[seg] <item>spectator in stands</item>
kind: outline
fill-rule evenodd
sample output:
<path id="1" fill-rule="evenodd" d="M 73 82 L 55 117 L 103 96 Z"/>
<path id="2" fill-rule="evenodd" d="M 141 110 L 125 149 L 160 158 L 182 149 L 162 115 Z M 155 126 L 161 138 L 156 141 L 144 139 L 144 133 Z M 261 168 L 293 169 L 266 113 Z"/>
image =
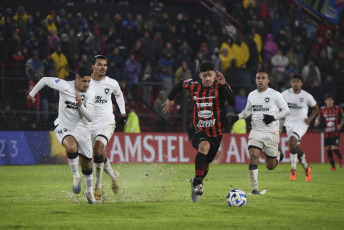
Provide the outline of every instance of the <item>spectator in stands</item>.
<path id="1" fill-rule="evenodd" d="M 314 23 L 312 21 L 309 15 L 306 15 L 306 20 L 307 21 L 303 22 L 303 26 L 306 30 L 307 34 L 306 32 L 308 38 L 310 41 L 314 41 L 314 39 L 316 31 L 316 27 Z"/>
<path id="2" fill-rule="evenodd" d="M 146 62 L 143 68 L 141 81 L 142 85 L 142 99 L 144 103 L 143 106 L 145 109 L 146 105 L 151 106 L 151 101 L 150 103 L 151 96 L 152 86 L 149 82 L 153 82 L 156 78 L 155 74 L 153 70 L 152 66 L 150 62 Z"/>
<path id="3" fill-rule="evenodd" d="M 25 71 L 28 78 L 30 80 L 36 81 L 39 80 L 42 75 L 44 71 L 44 67 L 42 61 L 38 58 L 40 57 L 38 51 L 36 50 L 34 50 L 32 54 L 33 56 L 33 57 L 27 60 L 25 67 Z"/>
<path id="4" fill-rule="evenodd" d="M 66 56 L 62 53 L 60 44 L 58 45 L 55 52 L 51 55 L 52 58 L 55 62 L 56 63 L 56 67 L 57 77 L 61 79 L 64 79 L 69 76 L 69 73 L 67 69 L 68 67 L 68 62 Z"/>
<path id="5" fill-rule="evenodd" d="M 128 82 L 128 86 L 129 88 L 132 92 L 133 94 L 137 93 L 135 91 L 136 83 L 138 82 L 139 78 L 138 76 L 141 70 L 141 68 L 140 64 L 136 59 L 135 61 L 135 56 L 132 52 L 125 64 L 124 80 L 127 82 Z"/>
<path id="6" fill-rule="evenodd" d="M 333 95 L 333 99 L 336 100 L 338 99 L 337 94 L 337 87 L 335 83 L 334 84 L 333 79 L 331 75 L 327 74 L 324 81 L 323 80 L 321 87 L 322 85 L 322 90 L 324 95 L 328 94 L 332 94 Z"/>
<path id="7" fill-rule="evenodd" d="M 301 73 L 305 87 L 309 87 L 314 84 L 314 80 L 317 80 L 319 85 L 320 83 L 321 85 L 321 75 L 318 67 L 315 65 L 314 60 L 313 58 L 309 58 L 308 62 L 307 63 L 303 68 Z"/>
<path id="8" fill-rule="evenodd" d="M 168 113 L 165 113 L 162 111 L 163 105 L 166 100 L 166 95 L 164 91 L 160 91 L 154 103 L 154 111 L 158 114 L 157 123 L 156 131 L 159 132 L 165 132 L 167 127 L 166 127 L 168 123 L 167 120 L 169 115 L 169 111 Z"/>
<path id="9" fill-rule="evenodd" d="M 190 66 L 192 61 L 190 55 L 188 53 L 188 49 L 186 48 L 184 48 L 180 51 L 182 52 L 178 54 L 175 61 L 175 66 L 181 66 L 183 62 L 186 62 L 188 66 Z"/>
<path id="10" fill-rule="evenodd" d="M 9 102 L 5 102 L 4 104 L 5 104 L 4 110 L 1 111 L 0 116 L 0 130 L 16 130 L 17 128 L 17 121 L 16 112 L 11 109 L 11 106 Z"/>
<path id="11" fill-rule="evenodd" d="M 222 60 L 221 59 L 219 55 L 220 53 L 218 52 L 220 52 L 219 48 L 216 47 L 214 50 L 214 52 L 212 56 L 211 55 L 211 60 L 214 64 L 214 69 L 222 72 L 223 70 Z"/>
<path id="12" fill-rule="evenodd" d="M 156 61 L 157 55 L 157 48 L 156 44 L 151 37 L 149 31 L 145 31 L 144 36 L 144 37 L 140 39 L 141 45 L 141 56 L 144 62 L 145 61 Z"/>
<path id="13" fill-rule="evenodd" d="M 320 53 L 320 55 L 316 60 L 317 65 L 322 76 L 323 77 L 330 73 L 332 67 L 332 63 L 330 59 L 329 60 L 327 53 L 326 55 L 326 51 L 322 50 Z"/>
<path id="14" fill-rule="evenodd" d="M 168 95 L 172 89 L 174 80 L 173 71 L 172 73 L 172 69 L 170 66 L 166 66 L 160 66 L 160 71 L 158 75 L 158 82 L 162 83 L 161 84 L 159 89 L 165 91 L 165 94 Z"/>
<path id="15" fill-rule="evenodd" d="M 66 56 L 68 62 L 70 62 L 71 61 L 73 57 L 71 43 L 70 43 L 68 35 L 64 33 L 64 34 L 61 35 L 61 40 L 60 44 L 61 48 L 61 52 Z"/>
<path id="16" fill-rule="evenodd" d="M 344 86 L 344 68 L 342 67 L 341 66 L 339 60 L 334 60 L 330 73 L 332 77 L 333 75 L 333 79 L 336 85 L 340 86 Z"/>
<path id="17" fill-rule="evenodd" d="M 285 74 L 286 68 L 289 63 L 289 62 L 288 58 L 284 55 L 283 54 L 282 50 L 279 49 L 277 52 L 271 59 L 272 70 L 272 74 L 275 78 L 275 83 L 276 83 L 278 87 L 280 87 L 286 83 L 290 79 L 286 79 Z"/>
<path id="18" fill-rule="evenodd" d="M 327 45 L 326 41 L 322 36 L 318 36 L 316 39 L 316 41 L 312 44 L 311 48 L 311 52 L 313 56 L 318 57 L 323 50 L 327 56 Z"/>
<path id="19" fill-rule="evenodd" d="M 82 53 L 84 54 L 81 54 L 81 60 L 75 65 L 74 69 L 75 71 L 82 66 L 84 66 L 90 68 L 91 68 L 90 61 L 89 63 L 88 57 L 86 53 Z"/>
<path id="20" fill-rule="evenodd" d="M 192 79 L 196 80 L 200 80 L 199 77 L 199 67 L 204 60 L 203 57 L 202 53 L 198 52 L 197 54 L 196 52 L 196 56 L 195 58 L 191 64 L 190 68 L 191 70 L 192 75 Z"/>
<path id="21" fill-rule="evenodd" d="M 192 79 L 192 75 L 191 71 L 188 67 L 188 66 L 187 62 L 182 62 L 182 65 L 178 67 L 178 68 L 175 73 L 174 82 L 174 84 L 177 84 L 180 80 L 184 78 L 188 79 Z"/>
<path id="22" fill-rule="evenodd" d="M 54 30 L 50 30 L 50 35 L 48 37 L 48 45 L 49 51 L 55 50 L 57 46 L 60 42 L 61 40 L 58 36 Z"/>
<path id="23" fill-rule="evenodd" d="M 288 36 L 287 38 L 286 32 L 284 28 L 281 28 L 278 33 L 275 37 L 275 39 L 274 39 L 279 49 L 283 51 L 281 52 L 284 54 L 286 54 L 290 46 L 290 42 Z"/>
<path id="24" fill-rule="evenodd" d="M 127 133 L 139 133 L 141 132 L 140 127 L 139 118 L 135 111 L 135 109 L 131 106 L 129 109 L 127 122 L 125 123 L 124 128 L 124 132 Z"/>
<path id="25" fill-rule="evenodd" d="M 207 43 L 203 42 L 205 43 L 202 43 L 200 47 L 199 52 L 201 52 L 204 60 L 209 61 L 211 61 L 211 56 L 213 55 L 209 52 Z"/>
<path id="26" fill-rule="evenodd" d="M 25 62 L 25 58 L 21 49 L 19 47 L 16 52 L 12 54 L 11 59 L 10 63 L 11 62 L 13 64 L 20 65 L 24 65 L 26 61 Z"/>
<path id="27" fill-rule="evenodd" d="M 236 41 L 233 45 L 234 58 L 238 61 L 237 62 L 236 64 L 238 68 L 240 68 L 247 63 L 250 57 L 249 49 L 245 41 L 244 40 L 242 35 L 238 36 Z"/>
<path id="28" fill-rule="evenodd" d="M 270 63 L 272 56 L 277 52 L 278 48 L 277 44 L 274 41 L 274 36 L 272 34 L 268 34 L 265 42 L 264 43 L 264 61 L 268 63 Z"/>
<path id="29" fill-rule="evenodd" d="M 230 83 L 232 87 L 236 87 L 241 86 L 242 78 L 241 72 L 239 68 L 237 67 L 236 63 L 236 59 L 232 59 L 231 64 L 232 65 L 228 68 L 227 69 L 224 75 L 227 83 Z"/>

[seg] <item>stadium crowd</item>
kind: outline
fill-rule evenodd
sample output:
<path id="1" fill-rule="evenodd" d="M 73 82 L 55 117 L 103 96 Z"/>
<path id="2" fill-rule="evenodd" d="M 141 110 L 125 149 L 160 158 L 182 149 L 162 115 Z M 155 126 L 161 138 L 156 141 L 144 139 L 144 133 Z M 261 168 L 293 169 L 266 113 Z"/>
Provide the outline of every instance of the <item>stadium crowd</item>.
<path id="1" fill-rule="evenodd" d="M 263 0 L 251 1 L 242 1 L 216 1 L 219 6 L 235 18 L 241 26 L 226 18 L 222 11 L 214 11 L 215 16 L 223 21 L 215 20 L 211 14 L 204 16 L 200 14 L 192 15 L 177 13 L 173 15 L 162 12 L 152 12 L 148 14 L 115 13 L 111 14 L 95 10 L 90 14 L 86 14 L 81 8 L 74 11 L 59 9 L 52 9 L 48 12 L 35 11 L 27 12 L 23 6 L 16 8 L 0 8 L 0 63 L 25 68 L 26 87 L 30 88 L 43 76 L 57 77 L 63 79 L 74 79 L 76 70 L 81 66 L 91 67 L 90 59 L 98 54 L 105 55 L 109 59 L 107 75 L 120 83 L 128 105 L 135 105 L 135 100 L 141 100 L 143 106 L 154 110 L 154 100 L 163 95 L 168 95 L 174 84 L 182 78 L 198 78 L 199 65 L 205 61 L 215 62 L 215 68 L 222 72 L 235 93 L 243 97 L 255 88 L 254 78 L 257 70 L 263 68 L 272 75 L 271 87 L 279 91 L 290 87 L 289 79 L 295 74 L 302 75 L 305 90 L 312 94 L 319 105 L 324 105 L 324 94 L 332 93 L 336 102 L 344 102 L 344 95 L 339 91 L 344 89 L 344 25 L 334 26 L 325 20 L 317 21 L 297 6 L 285 7 L 286 1 Z M 56 111 L 58 95 L 48 89 L 39 92 L 39 97 L 34 105 L 28 104 L 15 109 L 24 110 L 43 111 L 43 116 L 35 112 L 29 119 L 48 119 L 49 111 Z M 12 122 L 3 122 L 11 113 L 16 114 L 11 109 L 14 99 L 7 95 L 1 101 L 1 129 L 14 129 Z M 240 113 L 244 106 L 239 103 L 236 108 L 228 108 L 228 112 L 236 110 Z M 177 97 L 176 101 L 183 107 L 181 102 Z M 165 119 L 160 120 L 160 125 Z"/>

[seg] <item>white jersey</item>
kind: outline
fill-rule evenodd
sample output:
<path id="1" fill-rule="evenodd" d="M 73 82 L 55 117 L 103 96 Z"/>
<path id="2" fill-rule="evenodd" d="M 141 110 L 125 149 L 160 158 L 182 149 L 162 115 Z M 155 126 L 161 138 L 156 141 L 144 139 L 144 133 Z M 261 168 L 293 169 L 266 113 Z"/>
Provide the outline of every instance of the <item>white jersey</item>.
<path id="1" fill-rule="evenodd" d="M 111 98 L 113 93 L 115 95 L 117 104 L 118 104 L 121 114 L 125 114 L 125 104 L 123 94 L 117 81 L 106 76 L 103 80 L 99 81 L 92 80 L 90 85 L 94 88 L 95 94 L 95 115 L 93 120 L 91 124 L 91 131 L 97 130 L 99 128 L 111 124 L 115 124 L 115 117 L 113 113 L 113 109 L 112 102 Z"/>
<path id="2" fill-rule="evenodd" d="M 252 114 L 252 130 L 258 130 L 262 132 L 267 132 L 274 133 L 278 132 L 279 128 L 279 119 L 282 117 L 277 117 L 274 115 L 279 114 L 283 116 L 280 110 L 284 110 L 283 114 L 287 114 L 289 111 L 287 104 L 279 92 L 268 87 L 265 91 L 261 92 L 257 90 L 252 91 L 249 95 L 246 107 L 244 111 L 239 114 L 239 119 L 247 117 Z M 264 123 L 263 118 L 264 118 L 263 114 L 272 115 L 277 119 L 271 123 L 267 125 Z"/>
<path id="3" fill-rule="evenodd" d="M 55 122 L 55 125 L 73 130 L 82 128 L 89 129 L 90 127 L 90 120 L 89 116 L 93 117 L 94 109 L 94 100 L 95 96 L 93 88 L 90 86 L 86 92 L 80 92 L 75 89 L 75 81 L 66 81 L 61 79 L 49 77 L 44 77 L 39 81 L 30 93 L 30 96 L 34 97 L 37 92 L 45 86 L 55 89 L 59 91 L 59 108 L 58 117 Z M 79 107 L 76 103 L 76 99 L 75 94 L 78 93 L 81 97 L 83 105 Z"/>
<path id="4" fill-rule="evenodd" d="M 291 88 L 286 90 L 281 94 L 286 101 L 290 110 L 290 114 L 285 118 L 285 121 L 284 126 L 292 126 L 303 125 L 307 125 L 304 121 L 305 118 L 307 118 L 308 112 L 309 107 L 312 107 L 316 105 L 316 102 L 311 94 L 303 90 L 298 94 L 293 93 L 293 89 Z"/>

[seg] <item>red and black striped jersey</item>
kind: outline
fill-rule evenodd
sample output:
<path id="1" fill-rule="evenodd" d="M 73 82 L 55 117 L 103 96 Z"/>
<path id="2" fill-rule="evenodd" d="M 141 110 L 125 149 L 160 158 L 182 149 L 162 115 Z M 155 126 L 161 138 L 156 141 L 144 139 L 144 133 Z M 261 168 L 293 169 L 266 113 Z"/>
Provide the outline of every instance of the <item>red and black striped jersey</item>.
<path id="1" fill-rule="evenodd" d="M 326 106 L 322 106 L 320 110 L 318 115 L 318 119 L 323 119 L 325 124 L 324 133 L 325 131 L 325 137 L 328 138 L 336 136 L 340 135 L 339 134 L 337 127 L 339 123 L 340 119 L 340 116 L 343 120 L 344 114 L 342 108 L 341 108 L 338 106 L 334 106 L 331 108 L 327 108 Z"/>
<path id="2" fill-rule="evenodd" d="M 235 97 L 230 88 L 228 84 L 222 85 L 215 80 L 214 84 L 210 87 L 204 87 L 201 81 L 197 81 L 190 79 L 183 79 L 174 87 L 169 96 L 168 95 L 169 100 L 173 100 L 176 94 L 183 88 L 189 91 L 191 95 L 193 103 L 193 115 L 192 126 L 196 128 L 196 130 L 205 131 L 208 137 L 216 137 L 222 135 L 222 129 L 225 122 L 226 116 L 225 101 L 227 100 L 230 105 L 235 105 Z"/>

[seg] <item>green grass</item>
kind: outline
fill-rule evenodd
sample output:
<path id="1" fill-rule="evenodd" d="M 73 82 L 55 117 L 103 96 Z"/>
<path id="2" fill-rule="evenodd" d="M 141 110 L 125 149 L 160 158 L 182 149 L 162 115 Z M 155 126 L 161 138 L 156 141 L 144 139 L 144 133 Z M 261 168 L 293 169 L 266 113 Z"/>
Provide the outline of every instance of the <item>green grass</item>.
<path id="1" fill-rule="evenodd" d="M 71 192 L 72 176 L 68 165 L 10 166 L 0 166 L 0 229 L 153 229 L 305 229 L 343 229 L 344 223 L 344 168 L 331 173 L 329 164 L 313 164 L 312 181 L 305 183 L 304 172 L 298 164 L 298 179 L 294 182 L 289 181 L 290 164 L 282 164 L 276 170 L 268 171 L 264 165 L 259 165 L 259 184 L 260 190 L 267 189 L 267 194 L 258 196 L 247 196 L 247 206 L 234 208 L 228 206 L 225 200 L 228 191 L 234 188 L 243 189 L 247 194 L 252 190 L 248 177 L 248 164 L 211 165 L 210 171 L 204 183 L 204 194 L 197 204 L 191 202 L 189 180 L 193 175 L 194 165 L 136 164 L 112 165 L 121 172 L 119 194 L 115 195 L 111 192 L 110 179 L 107 174 L 103 173 L 103 189 L 105 193 L 100 203 L 94 206 L 88 204 L 82 194 L 76 195 Z"/>

